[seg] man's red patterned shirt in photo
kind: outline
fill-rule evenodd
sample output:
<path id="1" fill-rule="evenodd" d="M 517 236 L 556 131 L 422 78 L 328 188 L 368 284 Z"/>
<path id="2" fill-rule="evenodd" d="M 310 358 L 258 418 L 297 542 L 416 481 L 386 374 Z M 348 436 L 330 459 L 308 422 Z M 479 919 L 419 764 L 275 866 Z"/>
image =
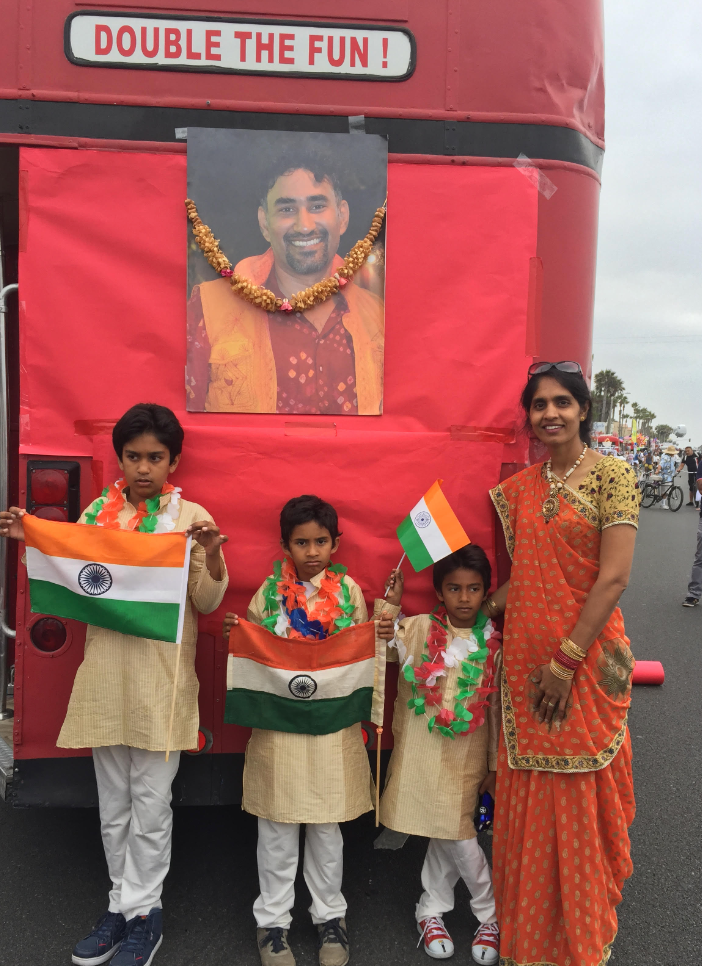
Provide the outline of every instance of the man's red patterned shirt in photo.
<path id="1" fill-rule="evenodd" d="M 285 312 L 268 313 L 269 334 L 276 368 L 277 388 L 277 412 L 295 414 L 356 414 L 358 410 L 355 379 L 355 358 L 352 338 L 342 323 L 344 315 L 350 311 L 342 292 L 332 297 L 333 309 L 320 333 L 301 313 Z M 209 378 L 209 362 L 210 350 L 199 292 L 194 292 L 188 304 L 189 373 L 193 407 L 204 410 Z M 278 296 L 282 297 L 273 270 L 264 284 Z"/>

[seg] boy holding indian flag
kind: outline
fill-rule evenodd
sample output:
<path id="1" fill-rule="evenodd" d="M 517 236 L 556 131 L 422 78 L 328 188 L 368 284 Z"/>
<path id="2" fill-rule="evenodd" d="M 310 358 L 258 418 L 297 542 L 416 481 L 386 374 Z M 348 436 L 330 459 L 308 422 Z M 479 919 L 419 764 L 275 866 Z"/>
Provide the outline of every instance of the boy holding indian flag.
<path id="1" fill-rule="evenodd" d="M 92 748 L 98 791 L 102 838 L 112 884 L 108 909 L 90 934 L 73 948 L 72 962 L 78 966 L 97 966 L 110 960 L 113 966 L 150 966 L 162 941 L 161 892 L 170 863 L 172 820 L 171 785 L 178 768 L 180 751 L 198 745 L 198 683 L 194 666 L 197 632 L 197 611 L 210 614 L 221 602 L 229 580 L 220 546 L 227 540 L 204 508 L 183 499 L 167 479 L 180 462 L 184 433 L 175 415 L 162 405 L 138 404 L 123 415 L 113 428 L 113 444 L 123 476 L 85 510 L 79 522 L 100 528 L 161 534 L 185 532 L 195 543 L 190 553 L 183 607 L 166 603 L 170 570 L 182 586 L 185 542 L 180 550 L 181 572 L 174 566 L 146 567 L 143 560 L 99 561 L 79 566 L 75 581 L 70 579 L 84 542 L 91 561 L 96 533 L 71 524 L 50 524 L 74 538 L 61 556 L 52 556 L 52 533 L 41 535 L 41 522 L 17 507 L 0 513 L 0 536 L 24 540 L 26 520 L 27 559 L 33 610 L 40 599 L 45 612 L 87 621 L 84 659 L 77 672 L 66 717 L 56 745 L 65 748 Z M 151 628 L 158 640 L 117 631 L 118 626 Z M 114 588 L 120 584 L 137 590 L 114 599 Z M 90 625 L 90 617 L 102 620 L 105 613 L 108 620 L 100 627 Z M 138 542 L 154 548 L 158 542 L 146 537 Z"/>
<path id="2" fill-rule="evenodd" d="M 454 886 L 462 877 L 471 895 L 471 909 L 480 923 L 471 948 L 474 961 L 492 966 L 499 960 L 499 936 L 489 864 L 475 837 L 474 814 L 478 796 L 488 791 L 494 798 L 500 718 L 498 683 L 501 664 L 499 637 L 487 615 L 494 610 L 490 603 L 491 566 L 483 549 L 471 544 L 436 482 L 397 529 L 400 541 L 415 570 L 421 570 L 433 563 L 433 586 L 439 603 L 432 613 L 397 620 L 404 581 L 399 567 L 389 576 L 387 599 L 376 602 L 376 612 L 381 614 L 377 636 L 389 643 L 401 665 L 393 722 L 394 745 L 380 808 L 380 820 L 384 826 L 402 833 L 430 838 L 421 878 L 424 891 L 416 907 L 417 925 L 426 954 L 439 960 L 453 956 L 455 948 L 443 922 L 443 914 L 454 908 Z"/>
<path id="3" fill-rule="evenodd" d="M 345 900 L 342 893 L 343 841 L 339 825 L 373 809 L 373 785 L 360 720 L 382 720 L 382 699 L 375 709 L 374 676 L 376 646 L 373 624 L 356 631 L 364 640 L 341 647 L 342 637 L 349 642 L 350 628 L 368 622 L 367 609 L 360 588 L 331 557 L 339 547 L 340 533 L 335 508 L 315 496 L 305 495 L 288 501 L 280 514 L 281 543 L 286 557 L 250 601 L 246 620 L 292 642 L 276 652 L 257 628 L 260 643 L 249 630 L 246 646 L 236 650 L 230 639 L 226 720 L 253 726 L 244 769 L 243 808 L 258 817 L 258 865 L 260 894 L 254 905 L 261 966 L 295 966 L 288 939 L 299 854 L 299 825 L 306 824 L 303 872 L 312 898 L 310 913 L 318 931 L 319 966 L 345 966 L 349 958 Z M 224 625 L 225 640 L 240 622 L 236 615 L 227 613 Z"/>

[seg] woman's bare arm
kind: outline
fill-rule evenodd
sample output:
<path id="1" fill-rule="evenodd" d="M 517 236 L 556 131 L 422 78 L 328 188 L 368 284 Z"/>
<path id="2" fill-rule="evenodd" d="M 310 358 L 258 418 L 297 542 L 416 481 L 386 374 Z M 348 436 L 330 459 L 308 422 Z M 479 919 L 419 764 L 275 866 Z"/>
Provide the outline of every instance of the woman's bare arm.
<path id="1" fill-rule="evenodd" d="M 626 523 L 605 528 L 601 536 L 599 575 L 583 607 L 578 622 L 569 637 L 580 649 L 587 650 L 602 631 L 628 584 L 633 558 L 636 534 L 636 528 Z"/>
<path id="2" fill-rule="evenodd" d="M 499 587 L 493 594 L 489 595 L 491 600 L 494 602 L 501 614 L 505 612 L 510 583 L 509 579 Z M 482 610 L 488 617 L 493 616 L 487 606 L 483 604 Z"/>
<path id="3" fill-rule="evenodd" d="M 601 535 L 599 575 L 589 594 L 570 638 L 581 650 L 587 650 L 602 631 L 628 584 L 633 558 L 636 533 L 636 528 L 626 523 L 606 528 Z M 548 665 L 543 665 L 535 670 L 531 677 L 532 682 L 539 687 L 532 706 L 538 711 L 540 721 L 550 721 L 553 716 L 564 717 L 573 680 L 563 680 L 555 676 Z"/>

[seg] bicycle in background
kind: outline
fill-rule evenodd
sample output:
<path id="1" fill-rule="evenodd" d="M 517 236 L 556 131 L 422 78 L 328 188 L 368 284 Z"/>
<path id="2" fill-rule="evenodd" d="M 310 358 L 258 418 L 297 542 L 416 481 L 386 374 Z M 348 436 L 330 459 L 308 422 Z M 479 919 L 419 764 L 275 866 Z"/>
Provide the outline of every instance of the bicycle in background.
<path id="1" fill-rule="evenodd" d="M 684 501 L 684 494 L 682 488 L 676 485 L 674 481 L 666 482 L 659 480 L 650 479 L 641 484 L 641 508 L 648 508 L 660 503 L 666 503 L 663 507 L 675 512 L 680 509 Z"/>

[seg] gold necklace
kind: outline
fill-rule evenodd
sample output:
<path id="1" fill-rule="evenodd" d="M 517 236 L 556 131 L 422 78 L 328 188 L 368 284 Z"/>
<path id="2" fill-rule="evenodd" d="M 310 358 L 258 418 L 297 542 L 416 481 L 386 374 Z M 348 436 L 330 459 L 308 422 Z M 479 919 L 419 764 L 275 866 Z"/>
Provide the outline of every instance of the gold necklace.
<path id="1" fill-rule="evenodd" d="M 545 521 L 549 522 L 552 518 L 556 516 L 560 509 L 559 492 L 563 487 L 566 481 L 581 463 L 585 457 L 588 448 L 586 444 L 581 454 L 570 469 L 564 475 L 562 480 L 553 476 L 551 471 L 552 463 L 551 457 L 546 464 L 546 474 L 549 486 L 549 494 L 542 506 L 542 511 Z"/>

